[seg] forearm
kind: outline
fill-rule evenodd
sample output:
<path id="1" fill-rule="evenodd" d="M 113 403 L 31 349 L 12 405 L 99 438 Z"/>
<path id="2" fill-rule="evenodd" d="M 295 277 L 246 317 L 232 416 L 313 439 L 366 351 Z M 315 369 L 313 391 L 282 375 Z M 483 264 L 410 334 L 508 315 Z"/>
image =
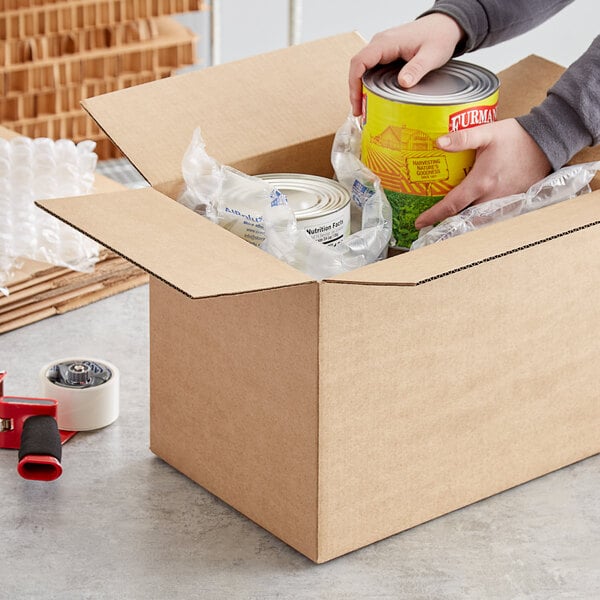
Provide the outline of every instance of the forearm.
<path id="1" fill-rule="evenodd" d="M 457 21 L 465 33 L 465 37 L 457 47 L 455 55 L 459 55 L 483 47 L 490 46 L 517 36 L 535 27 L 548 19 L 574 0 L 436 0 L 433 7 L 420 16 L 436 12 L 444 13 Z"/>
<path id="2" fill-rule="evenodd" d="M 566 70 L 559 80 L 549 91 L 545 100 L 528 114 L 518 118 L 519 123 L 537 143 L 544 152 L 555 169 L 561 167 L 580 149 L 600 143 L 600 63 L 600 37 L 598 35 L 584 54 Z"/>
<path id="3" fill-rule="evenodd" d="M 600 36 L 594 41 L 585 54 L 568 68 L 560 79 L 549 91 L 545 100 L 528 114 L 517 118 L 519 123 L 535 141 L 547 157 L 554 169 L 560 168 L 576 153 L 582 148 L 600 143 Z M 465 32 L 462 42 L 456 48 L 455 55 L 495 44 L 526 32 L 548 19 L 574 0 L 436 0 L 433 7 L 423 15 L 438 12 L 451 16 Z"/>

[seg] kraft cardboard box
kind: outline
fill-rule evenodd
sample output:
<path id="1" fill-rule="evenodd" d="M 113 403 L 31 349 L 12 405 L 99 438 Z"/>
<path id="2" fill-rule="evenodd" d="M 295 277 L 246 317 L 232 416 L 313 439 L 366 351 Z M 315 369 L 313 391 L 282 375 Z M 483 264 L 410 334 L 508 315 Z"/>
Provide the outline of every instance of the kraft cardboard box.
<path id="1" fill-rule="evenodd" d="M 292 171 L 331 175 L 329 156 L 333 134 L 348 115 L 347 72 L 349 59 L 365 42 L 356 34 L 346 34 L 87 100 L 86 109 L 151 183 L 154 188 L 86 198 L 45 201 L 43 207 L 151 272 L 151 451 L 317 563 L 331 559 L 599 452 L 600 405 L 595 381 L 599 353 L 597 285 L 600 280 L 600 191 L 410 253 L 398 256 L 318 283 L 173 201 L 182 187 L 180 163 L 195 127 L 201 125 L 208 151 L 219 161 L 249 173 Z M 532 56 L 501 74 L 501 117 L 522 113 L 541 99 L 562 68 Z"/>

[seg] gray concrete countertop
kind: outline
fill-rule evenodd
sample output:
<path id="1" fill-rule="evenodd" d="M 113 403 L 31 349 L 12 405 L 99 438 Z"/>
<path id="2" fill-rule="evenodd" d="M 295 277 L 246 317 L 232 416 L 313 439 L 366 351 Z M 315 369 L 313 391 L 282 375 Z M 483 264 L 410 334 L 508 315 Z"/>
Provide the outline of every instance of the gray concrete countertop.
<path id="1" fill-rule="evenodd" d="M 104 358 L 119 367 L 121 374 L 121 415 L 113 425 L 98 431 L 78 434 L 63 447 L 63 476 L 51 483 L 26 481 L 18 476 L 16 450 L 0 450 L 0 523 L 0 598 L 86 599 L 105 598 L 134 599 L 200 598 L 205 599 L 457 599 L 579 599 L 600 599 L 600 455 L 591 458 L 317 567 L 311 562 L 167 465 L 148 450 L 148 298 L 145 286 L 0 336 L 0 370 L 6 370 L 5 394 L 39 396 L 38 373 L 43 364 L 68 356 Z"/>

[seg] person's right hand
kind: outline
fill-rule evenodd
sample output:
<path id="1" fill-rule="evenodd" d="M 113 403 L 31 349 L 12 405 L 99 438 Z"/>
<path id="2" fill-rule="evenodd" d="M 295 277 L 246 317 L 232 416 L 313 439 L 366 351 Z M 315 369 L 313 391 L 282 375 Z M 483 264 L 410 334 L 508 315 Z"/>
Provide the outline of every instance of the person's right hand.
<path id="1" fill-rule="evenodd" d="M 407 62 L 400 71 L 398 77 L 399 84 L 403 87 L 412 87 L 428 72 L 443 65 L 453 56 L 456 46 L 465 33 L 455 20 L 443 13 L 433 13 L 406 24 L 386 30 L 375 35 L 369 44 L 351 59 L 349 74 L 349 90 L 353 116 L 360 116 L 362 109 L 362 77 L 366 70 L 378 64 L 387 64 L 397 59 L 402 59 Z"/>

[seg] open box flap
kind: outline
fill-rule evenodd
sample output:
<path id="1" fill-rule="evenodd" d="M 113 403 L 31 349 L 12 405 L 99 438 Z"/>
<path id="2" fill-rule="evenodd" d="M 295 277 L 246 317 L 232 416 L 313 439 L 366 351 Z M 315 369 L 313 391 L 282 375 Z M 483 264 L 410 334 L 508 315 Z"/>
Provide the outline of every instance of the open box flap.
<path id="1" fill-rule="evenodd" d="M 83 106 L 152 185 L 181 180 L 181 160 L 197 126 L 201 126 L 208 153 L 220 163 L 233 166 L 253 157 L 271 153 L 275 150 L 333 134 L 350 112 L 347 87 L 349 60 L 365 43 L 358 33 L 349 33 L 304 44 L 103 95 L 83 101 Z"/>
<path id="2" fill-rule="evenodd" d="M 493 260 L 500 259 L 507 254 L 527 249 L 588 227 L 598 227 L 600 223 L 600 190 L 511 219 L 407 253 L 331 278 L 328 282 L 391 285 L 418 285 Z"/>
<path id="3" fill-rule="evenodd" d="M 309 277 L 198 215 L 153 189 L 147 188 L 104 194 L 38 201 L 38 206 L 93 238 L 190 297 L 196 298 L 239 293 L 299 284 L 311 281 Z"/>

